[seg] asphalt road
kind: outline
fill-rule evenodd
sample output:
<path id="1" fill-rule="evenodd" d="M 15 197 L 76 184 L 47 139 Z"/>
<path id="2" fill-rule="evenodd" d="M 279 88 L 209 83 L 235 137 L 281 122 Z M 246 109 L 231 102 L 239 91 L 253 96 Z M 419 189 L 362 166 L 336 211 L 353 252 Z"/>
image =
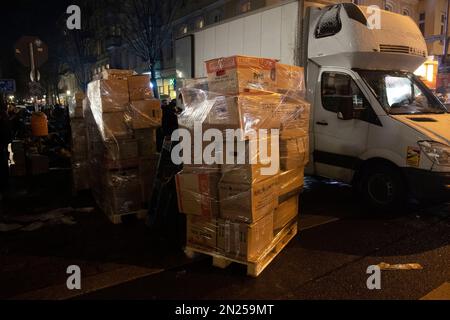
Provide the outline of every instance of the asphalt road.
<path id="1" fill-rule="evenodd" d="M 82 295 L 76 299 L 420 299 L 433 291 L 434 298 L 450 299 L 449 290 L 443 290 L 450 281 L 450 205 L 423 207 L 413 204 L 394 214 L 364 212 L 364 204 L 356 203 L 349 187 L 332 181 L 308 179 L 306 189 L 302 197 L 300 223 L 300 232 L 257 279 L 247 277 L 244 266 L 232 265 L 222 270 L 212 266 L 211 258 L 203 256 L 176 267 L 159 270 L 151 274 Z M 403 270 L 381 271 L 381 290 L 368 290 L 366 283 L 369 276 L 366 272 L 368 267 L 382 262 L 393 264 L 419 263 L 423 270 Z"/>

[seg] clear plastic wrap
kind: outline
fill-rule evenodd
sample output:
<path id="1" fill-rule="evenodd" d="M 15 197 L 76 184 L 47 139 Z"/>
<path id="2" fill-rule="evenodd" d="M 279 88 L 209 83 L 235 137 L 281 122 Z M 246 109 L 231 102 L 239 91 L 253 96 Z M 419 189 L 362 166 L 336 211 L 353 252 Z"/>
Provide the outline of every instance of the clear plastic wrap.
<path id="1" fill-rule="evenodd" d="M 162 114 L 160 101 L 153 98 L 150 86 L 150 78 L 146 75 L 134 75 L 133 71 L 127 70 L 105 70 L 97 79 L 88 84 L 87 98 L 83 104 L 83 111 L 87 135 L 87 150 L 89 181 L 93 194 L 99 207 L 109 216 L 117 216 L 137 212 L 146 208 L 150 199 L 157 163 L 159 156 L 156 152 L 156 131 L 161 126 Z"/>
<path id="2" fill-rule="evenodd" d="M 305 88 L 303 68 L 281 64 L 274 60 L 254 57 L 235 56 L 206 61 L 208 90 L 201 89 L 205 82 L 202 78 L 197 85 L 192 81 L 180 90 L 182 96 L 183 110 L 179 117 L 179 128 L 187 129 L 193 138 L 190 148 L 182 150 L 191 156 L 184 158 L 183 171 L 177 175 L 177 186 L 179 210 L 187 215 L 187 248 L 240 261 L 259 261 L 282 237 L 283 231 L 296 222 L 299 208 L 298 198 L 304 184 L 304 170 L 309 158 L 309 139 L 310 105 L 305 100 Z M 204 160 L 210 155 L 217 161 L 213 162 Z M 199 140 L 196 135 L 205 136 Z"/>
<path id="3" fill-rule="evenodd" d="M 83 92 L 76 92 L 74 96 L 69 99 L 69 114 L 70 118 L 82 118 L 83 116 L 83 100 L 85 96 Z"/>
<path id="4" fill-rule="evenodd" d="M 88 153 L 87 134 L 86 124 L 83 115 L 83 105 L 84 93 L 77 93 L 74 98 L 75 104 L 70 122 L 71 130 L 71 159 L 72 173 L 73 191 L 76 192 L 89 189 Z"/>

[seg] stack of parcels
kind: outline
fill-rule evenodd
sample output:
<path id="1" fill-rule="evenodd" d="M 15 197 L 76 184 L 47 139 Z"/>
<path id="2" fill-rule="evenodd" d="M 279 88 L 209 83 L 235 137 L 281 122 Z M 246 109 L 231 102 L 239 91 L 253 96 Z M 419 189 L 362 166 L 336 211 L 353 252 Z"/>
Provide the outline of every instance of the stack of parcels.
<path id="1" fill-rule="evenodd" d="M 72 153 L 71 158 L 72 174 L 73 190 L 75 193 L 80 191 L 89 189 L 89 175 L 88 164 L 87 141 L 86 125 L 83 116 L 83 102 L 85 99 L 85 95 L 81 92 L 77 92 L 71 104 L 69 104 L 71 135 L 71 151 Z"/>
<path id="2" fill-rule="evenodd" d="M 304 183 L 304 169 L 309 157 L 309 120 L 310 106 L 304 99 L 305 92 L 303 68 L 281 64 L 271 59 L 237 56 L 206 61 L 208 75 L 208 90 L 198 89 L 193 86 L 181 89 L 185 108 L 179 119 L 179 126 L 188 130 L 193 137 L 200 129 L 203 133 L 210 129 L 214 129 L 210 135 L 223 137 L 218 140 L 210 137 L 209 142 L 193 145 L 181 155 L 184 162 L 183 171 L 176 176 L 179 211 L 187 215 L 187 247 L 242 261 L 257 261 L 279 241 L 283 230 L 296 222 L 299 208 L 299 196 Z M 201 157 L 202 153 L 211 155 L 220 162 L 206 161 Z M 229 129 L 241 129 L 241 135 L 233 136 Z"/>
<path id="3" fill-rule="evenodd" d="M 26 176 L 27 172 L 26 167 L 26 154 L 24 141 L 20 140 L 15 140 L 11 143 L 11 147 L 12 157 L 13 162 L 10 166 L 10 175 L 16 177 Z"/>
<path id="4" fill-rule="evenodd" d="M 88 84 L 87 97 L 84 102 L 83 109 L 87 135 L 87 149 L 89 168 L 90 185 L 95 198 L 104 212 L 111 216 L 134 212 L 146 208 L 150 200 L 157 163 L 159 156 L 156 149 L 156 131 L 161 124 L 162 113 L 159 100 L 153 98 L 148 75 L 135 75 L 129 70 L 107 70 L 102 73 L 101 79 L 95 80 Z"/>

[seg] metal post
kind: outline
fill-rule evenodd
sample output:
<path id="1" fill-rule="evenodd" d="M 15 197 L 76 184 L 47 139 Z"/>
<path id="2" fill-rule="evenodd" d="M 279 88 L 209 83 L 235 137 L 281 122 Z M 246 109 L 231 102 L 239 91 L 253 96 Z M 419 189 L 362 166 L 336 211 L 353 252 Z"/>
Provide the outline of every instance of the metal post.
<path id="1" fill-rule="evenodd" d="M 307 39 L 304 39 L 304 9 L 305 7 L 304 0 L 298 0 L 298 31 L 297 40 L 296 57 L 295 61 L 296 65 L 305 67 L 304 66 L 306 65 L 306 61 L 304 61 L 303 55 L 303 50 L 305 50 L 305 44 L 307 43 Z"/>
<path id="2" fill-rule="evenodd" d="M 449 28 L 448 25 L 449 21 L 450 5 L 450 0 L 447 0 L 446 16 L 445 21 L 444 41 L 444 45 L 442 61 L 443 65 L 445 66 L 446 61 L 448 52 L 448 44 L 449 46 L 448 37 Z"/>

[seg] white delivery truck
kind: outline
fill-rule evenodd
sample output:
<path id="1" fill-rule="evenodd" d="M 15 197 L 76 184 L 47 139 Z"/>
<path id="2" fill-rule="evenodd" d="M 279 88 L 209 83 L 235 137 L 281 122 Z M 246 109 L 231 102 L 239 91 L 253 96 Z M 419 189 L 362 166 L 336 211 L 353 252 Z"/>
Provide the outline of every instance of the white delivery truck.
<path id="1" fill-rule="evenodd" d="M 238 54 L 274 58 L 288 64 L 302 63 L 305 68 L 306 75 L 307 99 L 311 104 L 310 149 L 310 162 L 306 173 L 331 178 L 352 184 L 367 202 L 377 208 L 388 208 L 400 205 L 408 193 L 420 200 L 450 200 L 450 116 L 443 105 L 433 94 L 413 73 L 425 61 L 427 54 L 426 43 L 418 27 L 411 18 L 381 10 L 379 29 L 369 29 L 367 19 L 371 17 L 366 8 L 347 3 L 321 8 L 308 8 L 304 17 L 298 1 L 288 1 L 273 7 L 269 7 L 241 17 L 215 25 L 177 41 L 177 69 L 180 76 L 191 77 L 205 77 L 204 61 L 215 58 Z"/>

